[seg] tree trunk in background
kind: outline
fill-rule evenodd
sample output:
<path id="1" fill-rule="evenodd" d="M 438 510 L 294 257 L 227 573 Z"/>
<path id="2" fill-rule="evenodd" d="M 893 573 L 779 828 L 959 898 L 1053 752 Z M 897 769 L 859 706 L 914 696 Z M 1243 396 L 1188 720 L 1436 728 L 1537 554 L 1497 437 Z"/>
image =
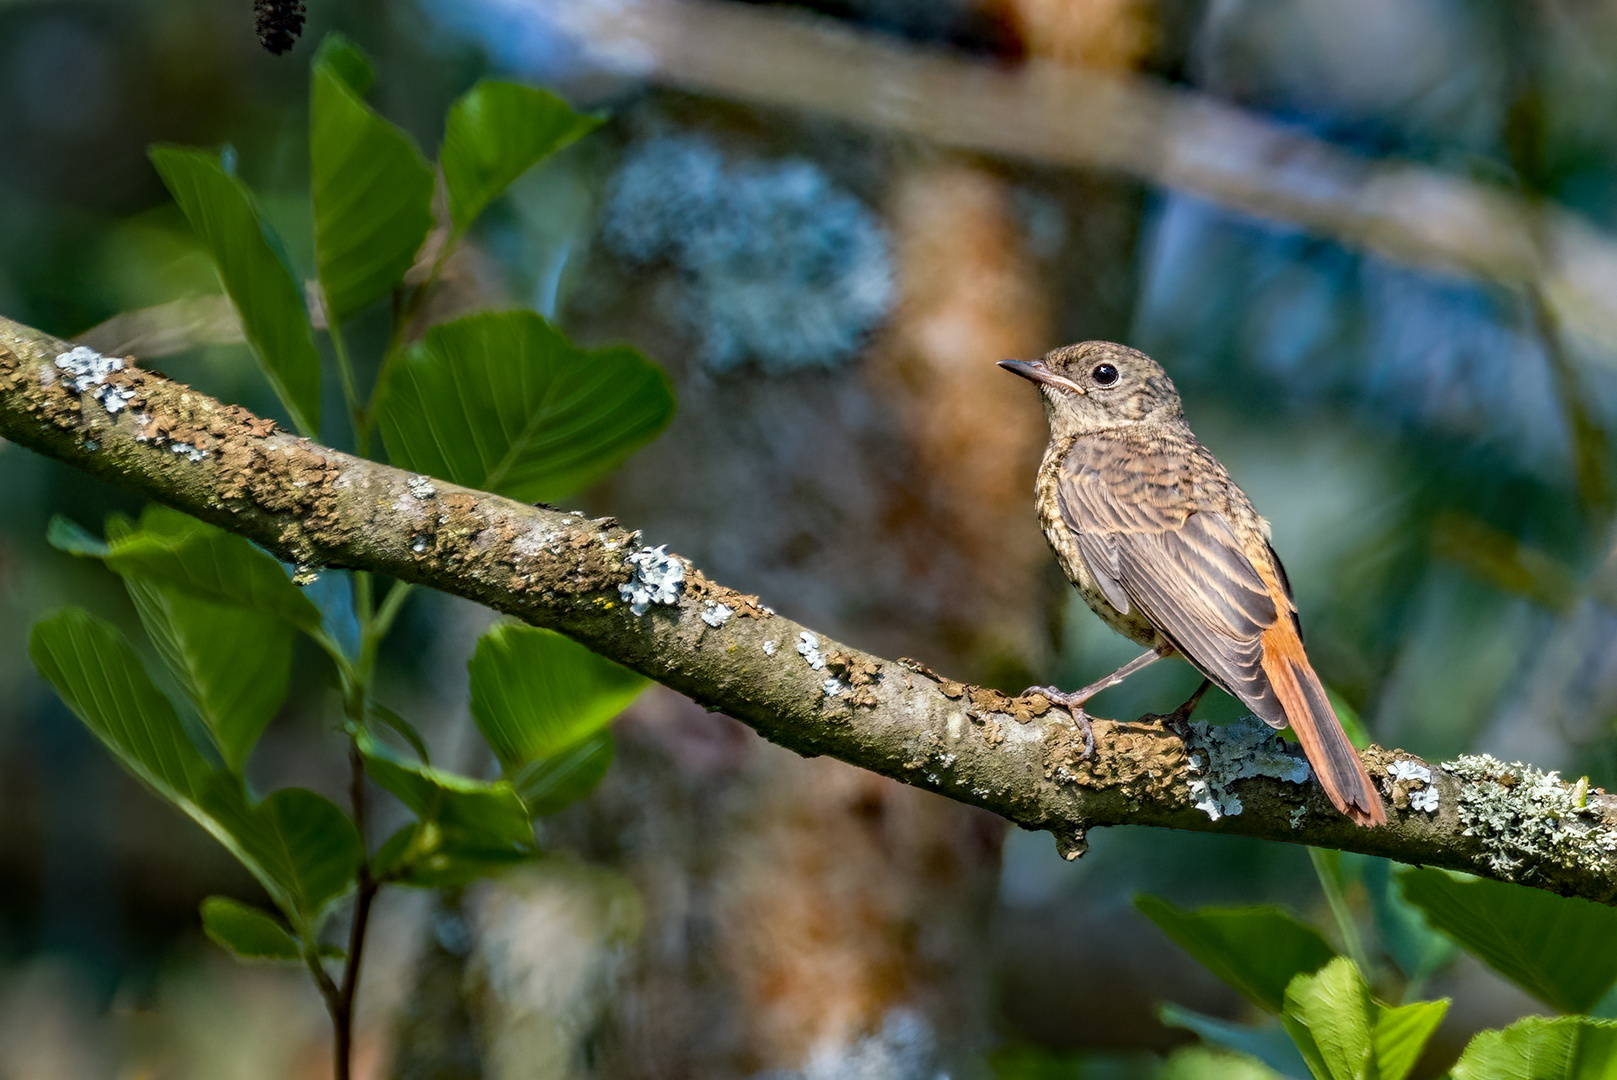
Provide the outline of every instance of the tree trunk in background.
<path id="1" fill-rule="evenodd" d="M 896 286 L 887 320 L 858 355 L 841 364 L 786 371 L 762 361 L 716 372 L 694 330 L 670 314 L 682 283 L 678 271 L 620 266 L 617 287 L 573 298 L 567 322 L 583 340 L 630 340 L 669 368 L 681 405 L 669 432 L 613 480 L 602 507 L 789 614 L 888 655 L 910 655 L 953 673 L 1018 689 L 1049 668 L 1055 576 L 1032 512 L 1032 479 L 1046 430 L 1034 398 L 994 366 L 998 358 L 1035 356 L 1071 334 L 1115 330 L 1129 288 L 1093 286 L 1104 275 L 1127 281 L 1133 233 L 1083 234 L 1085 201 L 1100 199 L 1109 221 L 1133 189 L 1060 179 L 1043 193 L 1013 188 L 986 164 L 817 129 L 783 117 L 726 115 L 715 128 L 709 104 L 660 94 L 619 120 L 634 136 L 626 154 L 649 139 L 691 135 L 690 112 L 728 160 L 759 161 L 805 153 L 880 212 Z M 804 760 L 662 688 L 652 688 L 616 726 L 618 758 L 598 793 L 545 828 L 544 841 L 621 874 L 640 895 L 642 928 L 631 940 L 591 931 L 611 960 L 570 949 L 523 950 L 537 964 L 578 962 L 531 985 L 588 984 L 610 970 L 614 989 L 573 1002 L 576 1053 L 513 1072 L 509 1034 L 483 1031 L 484 1075 L 646 1078 L 867 1075 L 900 1078 L 969 1074 L 992 1038 L 993 982 L 988 943 L 1004 825 L 992 816 L 825 759 Z M 482 894 L 470 904 L 474 972 L 512 963 L 509 928 L 520 894 L 542 907 L 531 879 L 497 902 Z M 485 1027 L 515 1016 L 536 1024 L 533 1007 L 485 1000 L 474 1008 Z M 570 871 L 556 895 L 578 887 Z"/>

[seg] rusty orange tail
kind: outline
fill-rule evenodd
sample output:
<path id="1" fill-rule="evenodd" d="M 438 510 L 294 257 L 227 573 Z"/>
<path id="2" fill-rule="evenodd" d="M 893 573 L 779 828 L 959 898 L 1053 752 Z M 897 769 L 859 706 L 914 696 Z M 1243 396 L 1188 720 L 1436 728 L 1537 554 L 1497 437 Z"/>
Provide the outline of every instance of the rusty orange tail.
<path id="1" fill-rule="evenodd" d="M 1300 641 L 1290 624 L 1282 623 L 1263 632 L 1262 667 L 1320 783 L 1337 809 L 1361 826 L 1386 824 L 1384 806 L 1358 755 L 1349 742 L 1302 648 Z"/>

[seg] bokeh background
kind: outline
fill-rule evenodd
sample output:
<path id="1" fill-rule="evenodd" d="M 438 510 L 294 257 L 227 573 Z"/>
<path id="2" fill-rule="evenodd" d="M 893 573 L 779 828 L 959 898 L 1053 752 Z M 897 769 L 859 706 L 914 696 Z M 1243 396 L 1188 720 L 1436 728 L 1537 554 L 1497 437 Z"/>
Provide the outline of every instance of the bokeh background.
<path id="1" fill-rule="evenodd" d="M 0 15 L 0 312 L 111 348 L 137 340 L 119 314 L 219 289 L 144 154 L 153 141 L 230 147 L 297 265 L 308 268 L 306 65 L 323 33 L 343 31 L 375 60 L 374 105 L 434 152 L 446 104 L 483 74 L 535 82 L 611 116 L 605 128 L 525 178 L 487 218 L 452 277 L 462 302 L 536 307 L 584 342 L 629 341 L 669 369 L 680 414 L 658 441 L 583 501 L 693 558 L 707 573 L 847 642 L 1015 692 L 1033 681 L 1079 685 L 1133 654 L 1069 595 L 1033 522 L 1030 482 L 1046 434 L 1033 394 L 992 362 L 1091 337 L 1121 340 L 1155 354 L 1179 383 L 1191 422 L 1272 521 L 1322 677 L 1375 740 L 1434 759 L 1479 750 L 1612 784 L 1617 687 L 1610 438 L 1617 377 L 1617 7 L 1607 3 L 1397 0 L 831 0 L 795 6 L 713 0 L 313 0 L 305 40 L 279 59 L 257 48 L 247 0 L 8 0 Z M 598 794 L 542 829 L 557 858 L 532 872 L 454 895 L 385 897 L 362 999 L 361 1073 L 415 1077 L 1151 1077 L 1190 1033 L 1159 1018 L 1164 1001 L 1237 1022 L 1244 1006 L 1133 911 L 1141 890 L 1183 904 L 1279 903 L 1330 926 L 1316 869 L 1302 848 L 1130 829 L 1104 831 L 1079 863 L 987 816 L 826 761 L 802 761 L 656 687 L 618 721 L 619 760 Z M 24 644 L 34 618 L 67 602 L 134 626 L 115 578 L 42 542 L 53 513 L 93 528 L 132 497 L 19 449 L 0 449 L 0 1079 L 325 1076 L 327 1034 L 317 997 L 298 971 L 236 965 L 201 936 L 196 904 L 212 892 L 253 898 L 254 884 L 199 830 L 127 778 L 35 677 Z M 1382 992 L 1455 997 L 1429 1071 L 1473 1033 L 1535 1009 L 1486 970 L 1409 946 L 1382 864 L 1347 859 L 1341 877 L 1379 964 Z M 465 659 L 486 612 L 420 596 L 393 641 L 385 698 L 467 769 L 482 765 L 465 734 Z M 261 789 L 296 782 L 339 793 L 344 770 L 330 675 L 312 654 L 251 767 Z M 153 364 L 216 395 L 275 413 L 241 345 L 214 344 L 204 318 Z M 1105 716 L 1163 710 L 1195 684 L 1188 667 L 1161 664 L 1095 702 Z"/>

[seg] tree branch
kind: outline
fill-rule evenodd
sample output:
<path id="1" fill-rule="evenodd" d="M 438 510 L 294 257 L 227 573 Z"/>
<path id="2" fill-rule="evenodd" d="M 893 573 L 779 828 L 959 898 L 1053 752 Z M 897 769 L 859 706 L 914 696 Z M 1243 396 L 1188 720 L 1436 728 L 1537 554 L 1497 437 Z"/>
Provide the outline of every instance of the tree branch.
<path id="1" fill-rule="evenodd" d="M 1609 903 L 1617 902 L 1617 799 L 1527 768 L 1471 757 L 1441 769 L 1404 753 L 1371 748 L 1365 761 L 1394 809 L 1387 827 L 1363 830 L 1332 810 L 1294 752 L 1281 752 L 1265 728 L 1191 726 L 1189 743 L 1153 719 L 1094 722 L 1097 752 L 1086 758 L 1068 716 L 1037 695 L 1017 699 L 940 677 L 916 662 L 876 657 L 817 633 L 706 577 L 683 560 L 642 545 L 640 534 L 612 521 L 522 504 L 363 460 L 276 430 L 273 423 L 127 363 L 117 369 L 65 359 L 74 346 L 0 318 L 0 435 L 253 540 L 291 563 L 383 573 L 471 599 L 533 624 L 553 628 L 804 755 L 824 754 L 994 812 L 1025 828 L 1049 830 L 1066 856 L 1081 854 L 1088 828 L 1123 823 L 1242 835 L 1350 850 L 1462 870 Z"/>

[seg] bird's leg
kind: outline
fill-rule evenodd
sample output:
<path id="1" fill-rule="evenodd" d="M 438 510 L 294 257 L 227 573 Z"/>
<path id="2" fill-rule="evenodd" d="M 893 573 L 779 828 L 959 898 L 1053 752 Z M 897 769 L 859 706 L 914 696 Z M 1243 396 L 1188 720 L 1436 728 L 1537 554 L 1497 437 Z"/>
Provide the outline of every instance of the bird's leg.
<path id="1" fill-rule="evenodd" d="M 1202 698 L 1213 685 L 1210 679 L 1204 678 L 1197 690 L 1182 704 L 1170 713 L 1159 717 L 1164 724 L 1188 741 L 1188 721 L 1191 714 Z"/>
<path id="2" fill-rule="evenodd" d="M 1048 686 L 1033 686 L 1024 691 L 1024 695 L 1037 693 L 1067 708 L 1075 723 L 1084 734 L 1086 756 L 1093 752 L 1094 746 L 1092 727 L 1083 706 L 1088 700 L 1102 691 L 1120 683 L 1128 676 L 1173 651 L 1172 646 L 1164 645 L 1152 649 L 1125 664 L 1110 674 L 1070 694 Z"/>

